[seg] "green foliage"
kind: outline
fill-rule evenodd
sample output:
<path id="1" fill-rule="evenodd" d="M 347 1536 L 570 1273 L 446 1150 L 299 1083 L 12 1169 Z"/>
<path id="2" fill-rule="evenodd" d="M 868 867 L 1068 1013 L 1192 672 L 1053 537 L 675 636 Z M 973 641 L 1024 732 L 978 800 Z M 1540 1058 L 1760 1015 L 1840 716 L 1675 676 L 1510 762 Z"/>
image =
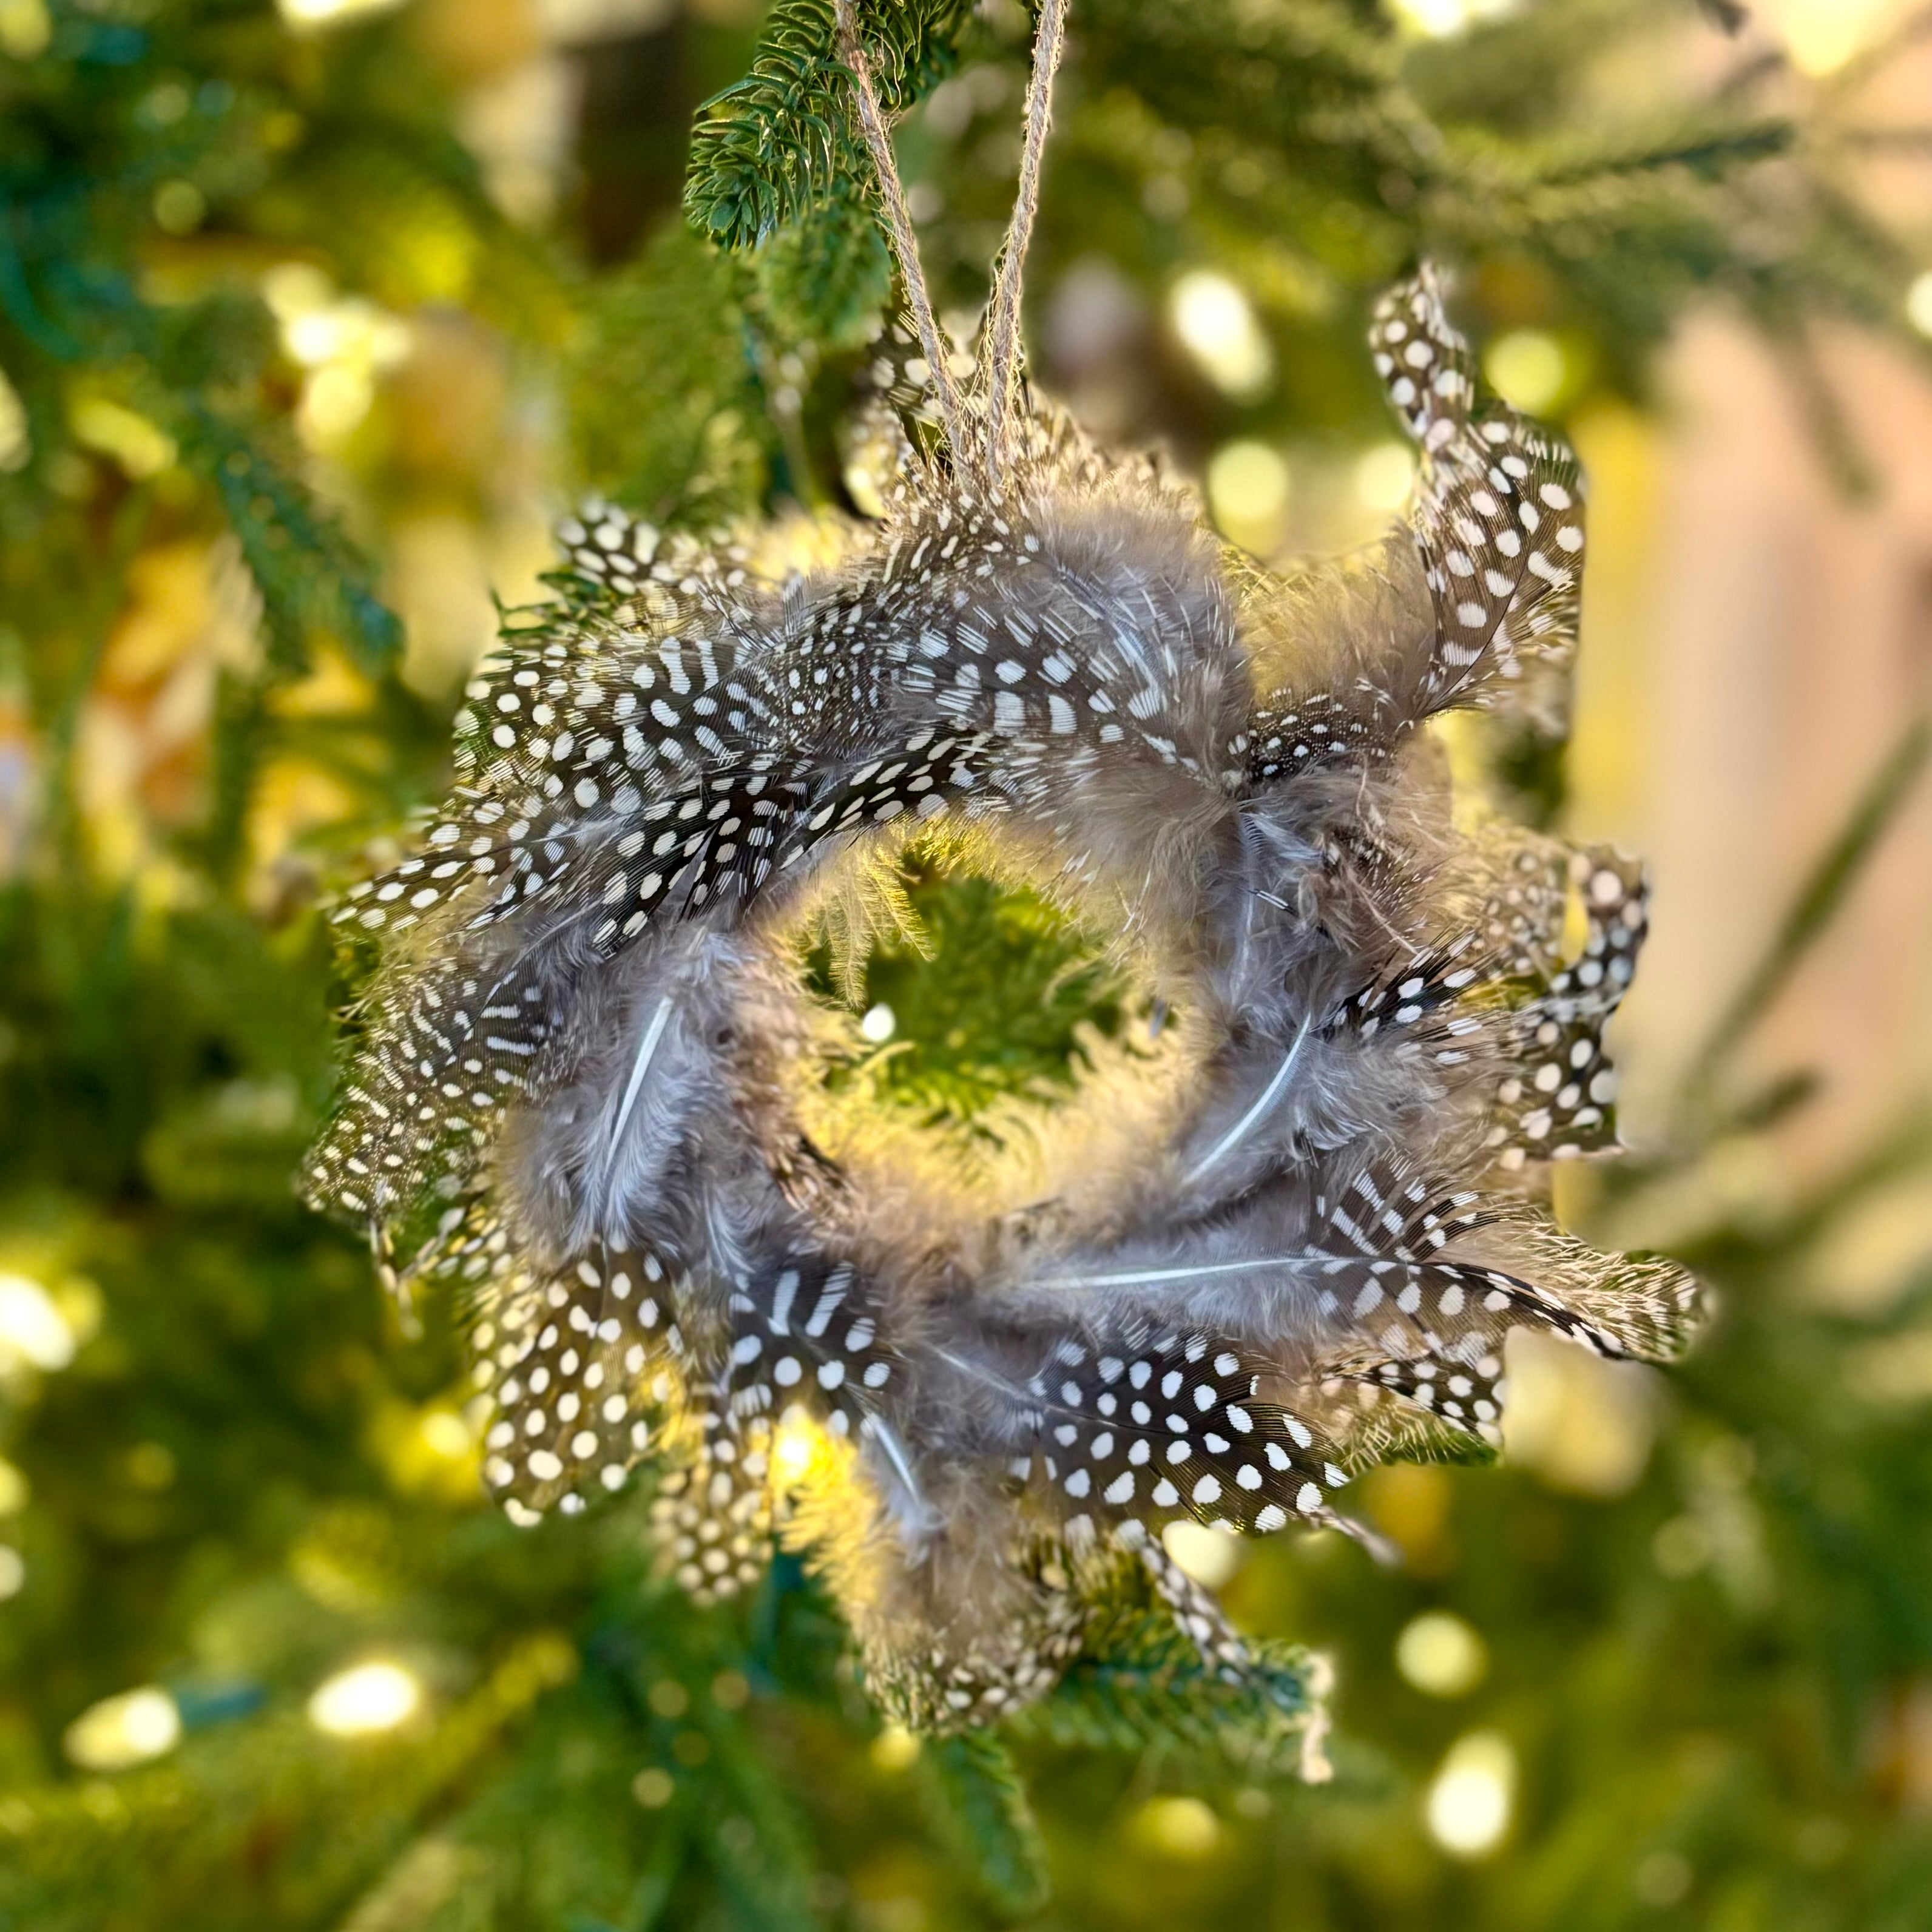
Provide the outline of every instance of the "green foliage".
<path id="1" fill-rule="evenodd" d="M 766 314 L 784 336 L 808 340 L 833 350 L 857 347 L 871 338 L 886 300 L 892 274 L 890 254 L 862 185 L 842 175 L 829 187 L 820 205 L 804 219 L 770 234 L 751 257 Z"/>
<path id="2" fill-rule="evenodd" d="M 1526 8 L 1454 40 L 1414 44 L 1384 11 L 1330 0 L 1088 0 L 1073 22 L 1079 54 L 1061 98 L 1053 172 L 1076 214 L 1063 226 L 1050 182 L 1038 253 L 1046 268 L 1102 245 L 1120 263 L 1159 274 L 1178 261 L 1241 260 L 1248 284 L 1284 346 L 1282 398 L 1292 420 L 1332 424 L 1337 406 L 1366 414 L 1375 401 L 1359 370 L 1328 359 L 1340 316 L 1424 250 L 1483 264 L 1505 313 L 1525 300 L 1589 330 L 1615 382 L 1639 386 L 1643 358 L 1697 290 L 1723 287 L 1764 324 L 1799 333 L 1814 315 L 1843 314 L 1899 332 L 1912 253 L 1858 207 L 1844 183 L 1857 133 L 1822 114 L 1802 129 L 1756 69 L 1709 95 L 1607 116 L 1595 92 L 1596 63 L 1684 10 L 1677 0 L 1595 0 Z M 832 46 L 831 0 L 789 0 L 774 9 L 748 76 L 700 110 L 686 190 L 688 218 L 720 244 L 810 265 L 793 286 L 822 292 L 796 310 L 828 342 L 844 338 L 859 292 L 881 288 L 879 236 L 848 203 L 868 175 Z M 926 0 L 861 8 L 888 108 L 898 113 L 927 94 L 963 55 L 1017 69 L 1026 44 L 1016 9 L 965 38 L 969 9 Z M 974 224 L 1000 212 L 1008 183 L 980 183 L 970 151 L 949 158 L 946 191 Z M 928 240 L 960 300 L 980 297 L 986 263 L 940 226 Z M 908 158 L 948 140 L 912 120 Z M 1782 156 L 1798 163 L 1774 177 L 1760 164 Z"/>
<path id="3" fill-rule="evenodd" d="M 198 406 L 180 419 L 183 448 L 192 466 L 212 479 L 250 572 L 262 593 L 271 665 L 279 672 L 296 672 L 308 664 L 307 640 L 314 628 L 329 627 L 371 670 L 380 670 L 400 648 L 400 626 L 368 585 L 368 566 L 311 495 L 236 427 Z"/>
<path id="4" fill-rule="evenodd" d="M 1022 1916 L 1039 1908 L 1048 1891 L 1044 1846 L 1028 1804 L 1023 1782 L 1010 1754 L 996 1738 L 986 1733 L 970 1733 L 941 1739 L 921 1755 L 932 1802 L 943 1831 L 971 1868 L 987 1902 L 1003 1916 Z"/>
<path id="5" fill-rule="evenodd" d="M 1300 1762 L 1307 1720 L 1316 1702 L 1315 1684 L 1322 1674 L 1306 1652 L 1285 1645 L 1264 1646 L 1257 1660 L 1268 1690 L 1264 1702 L 1226 1683 L 1208 1667 L 1171 1616 L 1130 1595 L 1113 1609 L 1096 1635 L 1092 1654 L 1076 1662 L 1057 1696 L 1018 1719 L 1020 1730 L 1065 1747 L 1130 1748 L 1135 1738 L 1156 1738 L 1164 1751 L 1231 1761 L 1257 1777 L 1288 1775 Z"/>
<path id="6" fill-rule="evenodd" d="M 1118 1040 L 1128 1024 L 1129 986 L 1094 957 L 1090 944 L 1061 913 L 1029 892 L 1004 889 L 988 878 L 952 871 L 932 854 L 915 849 L 908 864 L 908 932 L 875 946 L 864 961 L 858 998 L 862 1010 L 884 1004 L 896 1018 L 892 1044 L 868 1070 L 872 1088 L 884 1102 L 902 1106 L 929 1123 L 970 1124 L 1004 1100 L 1051 1101 L 1065 1096 L 1090 1064 L 1086 1031 Z M 814 955 L 811 974 L 817 991 L 830 997 L 836 990 L 829 952 Z"/>
<path id="7" fill-rule="evenodd" d="M 178 0 L 120 16 L 56 0 L 39 56 L 0 64 L 0 362 L 25 406 L 34 460 L 22 478 L 0 480 L 0 520 L 24 536 L 36 512 L 29 490 L 75 460 L 70 428 L 90 398 L 149 416 L 232 525 L 262 595 L 277 668 L 303 664 L 311 632 L 323 627 L 373 662 L 392 656 L 400 640 L 395 620 L 374 593 L 363 558 L 295 476 L 265 387 L 271 343 L 262 311 L 227 275 L 200 287 L 173 286 L 154 261 L 170 236 L 202 228 L 306 242 L 314 213 L 297 184 L 341 149 L 349 104 L 307 80 L 286 39 L 259 32 L 241 7 L 202 8 Z M 441 196 L 470 236 L 490 226 L 468 162 L 433 117 L 421 114 L 384 128 L 388 180 L 407 179 Z"/>
<path id="8" fill-rule="evenodd" d="M 730 263 L 674 224 L 662 228 L 635 260 L 588 292 L 567 365 L 572 442 L 584 483 L 644 514 L 700 526 L 755 510 L 763 497 L 774 440 L 752 364 L 742 278 Z M 647 393 L 657 400 L 645 410 L 630 406 L 629 399 Z"/>
<path id="9" fill-rule="evenodd" d="M 777 0 L 746 76 L 703 105 L 694 128 L 684 205 L 692 226 L 724 248 L 752 247 L 820 208 L 839 183 L 870 182 L 863 148 L 853 123 L 850 81 L 836 56 L 833 0 Z M 882 106 L 898 114 L 921 100 L 957 63 L 958 39 L 973 12 L 970 0 L 874 0 L 855 9 Z"/>

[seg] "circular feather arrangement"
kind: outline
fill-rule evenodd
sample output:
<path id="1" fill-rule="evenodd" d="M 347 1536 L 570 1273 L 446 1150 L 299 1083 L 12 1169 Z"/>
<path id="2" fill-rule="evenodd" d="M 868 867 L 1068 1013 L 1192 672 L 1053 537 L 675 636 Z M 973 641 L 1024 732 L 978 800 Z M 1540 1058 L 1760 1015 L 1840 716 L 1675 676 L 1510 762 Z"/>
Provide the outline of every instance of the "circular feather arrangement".
<path id="1" fill-rule="evenodd" d="M 340 1107 L 308 1164 L 310 1199 L 366 1226 L 391 1284 L 458 1283 L 488 1424 L 485 1480 L 516 1520 L 583 1510 L 655 1462 L 658 1545 L 680 1583 L 710 1598 L 754 1580 L 778 1540 L 808 1551 L 847 1614 L 874 1696 L 901 1720 L 930 1730 L 994 1720 L 1051 1689 L 1123 1567 L 1142 1568 L 1216 1673 L 1247 1682 L 1250 1655 L 1160 1537 L 1187 1520 L 1248 1534 L 1352 1524 L 1337 1495 L 1363 1467 L 1466 1438 L 1498 1442 L 1508 1335 L 1538 1328 L 1609 1357 L 1667 1359 L 1695 1320 L 1696 1286 L 1674 1265 L 1596 1253 L 1557 1227 L 1532 1184 L 1541 1163 L 1614 1150 L 1614 1076 L 1602 1042 L 1645 936 L 1646 887 L 1631 861 L 1496 823 L 1458 829 L 1431 718 L 1468 706 L 1560 715 L 1585 542 L 1582 481 L 1558 441 L 1480 396 L 1429 268 L 1382 299 L 1369 348 L 1420 458 L 1412 512 L 1367 554 L 1280 578 L 1228 551 L 1151 458 L 1102 450 L 1020 381 L 1019 292 L 1062 21 L 1052 0 L 1041 14 L 1018 206 L 980 341 L 970 356 L 943 340 L 926 296 L 862 45 L 842 11 L 842 49 L 905 282 L 911 327 L 881 346 L 857 433 L 888 487 L 877 523 L 838 529 L 832 561 L 789 570 L 778 529 L 700 543 L 597 504 L 563 526 L 562 601 L 504 639 L 458 714 L 455 788 L 409 858 L 352 892 L 338 916 L 382 945 Z M 854 1042 L 802 981 L 799 932 L 814 920 L 863 944 L 915 840 L 1029 886 L 1103 943 L 1172 1016 L 1143 1050 L 1111 1056 L 1007 1158 L 970 1162 L 886 1120 L 860 1084 L 828 1080 Z"/>

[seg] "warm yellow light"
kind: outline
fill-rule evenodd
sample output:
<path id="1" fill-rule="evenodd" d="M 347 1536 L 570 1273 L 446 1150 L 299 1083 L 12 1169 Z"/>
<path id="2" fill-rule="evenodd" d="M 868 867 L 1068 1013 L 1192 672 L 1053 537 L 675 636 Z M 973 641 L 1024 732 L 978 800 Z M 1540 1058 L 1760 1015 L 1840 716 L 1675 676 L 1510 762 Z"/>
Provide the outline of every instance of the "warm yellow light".
<path id="1" fill-rule="evenodd" d="M 886 514 L 887 507 L 885 485 L 890 479 L 890 458 L 883 452 L 875 454 L 870 449 L 855 454 L 844 465 L 842 475 L 848 493 L 861 514 L 869 518 L 882 518 Z"/>
<path id="2" fill-rule="evenodd" d="M 1240 1565 L 1244 1552 L 1240 1538 L 1231 1532 L 1208 1528 L 1190 1521 L 1172 1522 L 1162 1532 L 1162 1541 L 1168 1555 L 1187 1574 L 1209 1589 L 1217 1589 L 1227 1582 Z"/>
<path id="3" fill-rule="evenodd" d="M 26 1574 L 25 1564 L 19 1552 L 10 1546 L 0 1545 L 0 1601 L 8 1600 L 17 1595 L 24 1586 Z"/>
<path id="4" fill-rule="evenodd" d="M 1906 313 L 1910 322 L 1920 333 L 1932 338 L 1932 270 L 1919 275 L 1911 285 L 1906 298 Z"/>
<path id="5" fill-rule="evenodd" d="M 1222 1835 L 1220 1821 L 1211 1808 L 1198 1798 L 1183 1796 L 1162 1796 L 1150 1799 L 1136 1814 L 1132 1824 L 1134 1835 L 1151 1850 L 1176 1858 L 1198 1859 L 1209 1856 L 1217 1847 Z"/>
<path id="6" fill-rule="evenodd" d="M 1398 1638 L 1395 1654 L 1398 1669 L 1409 1682 L 1429 1694 L 1444 1698 L 1461 1696 L 1475 1687 L 1486 1670 L 1486 1652 L 1480 1636 L 1462 1620 L 1447 1612 L 1432 1611 L 1418 1616 L 1406 1626 Z"/>
<path id="7" fill-rule="evenodd" d="M 1485 358 L 1484 369 L 1493 388 L 1514 407 L 1532 415 L 1549 408 L 1562 393 L 1568 379 L 1568 368 L 1562 348 L 1555 338 L 1542 331 L 1521 330 L 1508 332 L 1492 344 Z"/>
<path id="8" fill-rule="evenodd" d="M 1430 1833 L 1444 1849 L 1459 1858 L 1477 1858 L 1491 1850 L 1501 1841 L 1508 1827 L 1514 1798 L 1516 1768 L 1514 1752 L 1506 1738 L 1492 1731 L 1468 1733 L 1450 1748 L 1427 1794 L 1426 1814 Z"/>
<path id="9" fill-rule="evenodd" d="M 1607 1362 L 1565 1340 L 1522 1328 L 1508 1338 L 1507 1396 L 1502 1424 L 1505 1452 L 1511 1460 L 1532 1468 L 1550 1486 L 1574 1493 L 1608 1497 L 1627 1493 L 1641 1478 L 1651 1454 L 1659 1420 L 1654 1373 L 1636 1364 Z"/>
<path id="10" fill-rule="evenodd" d="M 1412 31 L 1431 38 L 1447 38 L 1463 32 L 1478 22 L 1503 17 L 1515 9 L 1516 0 L 1391 0 L 1392 9 L 1400 22 Z"/>
<path id="11" fill-rule="evenodd" d="M 31 437 L 24 404 L 4 372 L 0 369 L 0 473 L 9 473 L 24 467 L 32 455 Z"/>
<path id="12" fill-rule="evenodd" d="M 788 1409 L 774 1434 L 770 1460 L 775 1481 L 781 1488 L 790 1486 L 804 1480 L 827 1445 L 823 1430 L 802 1408 Z"/>
<path id="13" fill-rule="evenodd" d="M 1431 37 L 1445 38 L 1462 31 L 1469 24 L 1469 10 L 1464 0 L 1392 0 L 1393 10 L 1400 21 L 1414 31 Z"/>
<path id="14" fill-rule="evenodd" d="M 70 1363 L 76 1348 L 74 1332 L 52 1297 L 40 1283 L 17 1274 L 0 1273 L 0 1372 L 22 1363 L 43 1370 L 58 1370 Z"/>
<path id="15" fill-rule="evenodd" d="M 44 51 L 52 38 L 52 20 L 44 0 L 0 0 L 0 52 L 21 62 L 33 59 Z"/>
<path id="16" fill-rule="evenodd" d="M 1291 490 L 1291 473 L 1287 462 L 1276 450 L 1258 442 L 1242 440 L 1222 446 L 1211 458 L 1206 473 L 1210 506 L 1218 526 L 1232 539 L 1261 554 L 1273 550 L 1283 534 Z"/>
<path id="17" fill-rule="evenodd" d="M 1806 74 L 1820 77 L 1844 66 L 1868 45 L 1904 10 L 1904 0 L 1778 0 L 1769 10 L 1774 25 L 1781 28 L 1786 48 L 1792 64 Z"/>
<path id="18" fill-rule="evenodd" d="M 351 18 L 386 11 L 401 3 L 400 0 L 279 0 L 279 9 L 285 21 L 299 28 L 334 24 Z"/>
<path id="19" fill-rule="evenodd" d="M 1265 520 L 1277 516 L 1287 506 L 1291 481 L 1288 464 L 1278 451 L 1257 442 L 1242 440 L 1222 446 L 1210 460 L 1208 476 L 1210 497 L 1216 508 L 1242 520 Z"/>
<path id="20" fill-rule="evenodd" d="M 414 1675 L 398 1664 L 386 1661 L 372 1661 L 350 1668 L 326 1680 L 312 1695 L 308 1707 L 310 1720 L 320 1730 L 340 1736 L 362 1735 L 394 1729 L 415 1714 L 422 1701 L 422 1688 Z"/>
<path id="21" fill-rule="evenodd" d="M 322 447 L 340 442 L 363 421 L 374 400 L 374 386 L 365 369 L 336 363 L 316 370 L 305 385 L 298 412 L 298 424 L 306 440 Z"/>
<path id="22" fill-rule="evenodd" d="M 347 362 L 365 370 L 390 368 L 408 355 L 412 339 L 407 323 L 358 296 L 334 298 L 326 278 L 306 264 L 282 264 L 263 279 L 264 296 L 280 324 L 283 345 L 292 359 L 308 369 Z"/>
<path id="23" fill-rule="evenodd" d="M 138 481 L 159 475 L 173 465 L 177 450 L 172 439 L 146 417 L 102 398 L 82 399 L 72 410 L 72 424 L 76 438 L 84 445 L 112 458 L 129 478 Z"/>
<path id="24" fill-rule="evenodd" d="M 326 306 L 334 297 L 333 284 L 324 271 L 308 262 L 292 261 L 278 264 L 265 272 L 260 280 L 263 298 L 279 322 L 286 323 L 297 316 Z"/>
<path id="25" fill-rule="evenodd" d="M 297 427 L 310 446 L 325 450 L 339 446 L 364 420 L 374 399 L 376 375 L 406 358 L 413 344 L 408 324 L 358 297 L 337 297 L 328 278 L 308 263 L 279 264 L 262 278 L 263 296 L 280 323 L 283 347 L 290 359 L 309 372 L 297 413 Z"/>
<path id="26" fill-rule="evenodd" d="M 26 1475 L 15 1465 L 0 1457 L 0 1516 L 10 1515 L 25 1508 L 32 1492 Z"/>
<path id="27" fill-rule="evenodd" d="M 920 1756 L 922 1749 L 921 1739 L 911 1731 L 898 1725 L 888 1725 L 872 1742 L 868 1754 L 874 1766 L 882 1771 L 897 1773 L 910 1767 Z"/>
<path id="28" fill-rule="evenodd" d="M 319 367 L 344 354 L 351 345 L 355 311 L 347 302 L 307 310 L 291 316 L 284 327 L 284 344 L 292 358 L 306 367 Z"/>
<path id="29" fill-rule="evenodd" d="M 1414 459 L 1408 446 L 1392 440 L 1374 446 L 1363 452 L 1354 465 L 1352 480 L 1357 500 L 1368 510 L 1392 514 L 1402 509 L 1408 500 L 1414 477 Z"/>
<path id="30" fill-rule="evenodd" d="M 91 1706 L 68 1726 L 63 1741 L 66 1754 L 77 1767 L 92 1772 L 115 1772 L 155 1759 L 173 1748 L 181 1734 L 180 1714 L 173 1700 L 165 1690 L 152 1685 L 110 1697 Z"/>
<path id="31" fill-rule="evenodd" d="M 454 1462 L 467 1458 L 474 1446 L 470 1431 L 460 1417 L 446 1408 L 430 1408 L 424 1413 L 417 1427 L 424 1446 L 437 1456 Z"/>
<path id="32" fill-rule="evenodd" d="M 1273 372 L 1273 356 L 1246 294 L 1225 276 L 1208 271 L 1192 271 L 1180 278 L 1171 292 L 1170 310 L 1176 332 L 1210 380 L 1231 396 L 1242 398 L 1254 396 L 1265 387 Z"/>

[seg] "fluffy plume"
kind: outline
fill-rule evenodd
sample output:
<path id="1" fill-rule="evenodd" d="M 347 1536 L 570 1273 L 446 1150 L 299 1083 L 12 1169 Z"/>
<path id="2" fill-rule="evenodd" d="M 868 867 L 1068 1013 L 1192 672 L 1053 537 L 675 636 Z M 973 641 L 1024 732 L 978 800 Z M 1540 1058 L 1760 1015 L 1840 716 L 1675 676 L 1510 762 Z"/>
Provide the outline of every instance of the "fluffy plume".
<path id="1" fill-rule="evenodd" d="M 1160 1548 L 1162 1526 L 1188 1519 L 1250 1533 L 1348 1523 L 1339 1494 L 1363 1465 L 1448 1434 L 1497 1441 L 1508 1333 L 1538 1328 L 1606 1355 L 1667 1358 L 1693 1318 L 1694 1286 L 1673 1268 L 1596 1256 L 1554 1228 L 1515 1171 L 1616 1144 L 1604 1027 L 1628 982 L 1646 926 L 1642 873 L 1625 860 L 1497 827 L 1459 836 L 1428 721 L 1452 706 L 1552 706 L 1572 647 L 1584 532 L 1581 483 L 1568 450 L 1505 409 L 1483 405 L 1432 270 L 1393 290 L 1377 309 L 1371 351 L 1420 458 L 1414 512 L 1370 556 L 1281 580 L 1231 557 L 1156 465 L 1099 451 L 1016 380 L 1019 277 L 1062 8 L 1048 0 L 1017 224 L 973 375 L 957 379 L 908 247 L 908 333 L 881 346 L 867 446 L 886 476 L 882 515 L 813 574 L 765 574 L 758 539 L 700 544 L 596 504 L 564 525 L 566 601 L 484 669 L 458 721 L 458 787 L 410 859 L 353 892 L 340 916 L 386 944 L 340 1107 L 310 1165 L 311 1199 L 368 1226 L 398 1287 L 453 1277 L 470 1312 L 477 1384 L 494 1402 L 486 1480 L 518 1518 L 584 1508 L 651 1456 L 669 1465 L 656 1507 L 664 1560 L 693 1591 L 725 1594 L 754 1575 L 776 1535 L 811 1549 L 846 1607 L 876 1694 L 908 1721 L 937 1728 L 997 1718 L 1047 1689 L 1080 1644 L 1085 1602 L 1120 1564 L 1142 1562 L 1216 1670 L 1240 1676 L 1242 1646 Z M 1022 1186 L 953 1186 L 824 1100 L 837 1030 L 802 992 L 791 934 L 813 906 L 891 907 L 876 880 L 910 828 L 968 836 L 1108 939 L 1185 1017 L 1162 1054 L 1116 1065 L 1045 1129 Z M 861 46 L 844 18 L 856 107 L 892 214 L 901 205 Z"/>

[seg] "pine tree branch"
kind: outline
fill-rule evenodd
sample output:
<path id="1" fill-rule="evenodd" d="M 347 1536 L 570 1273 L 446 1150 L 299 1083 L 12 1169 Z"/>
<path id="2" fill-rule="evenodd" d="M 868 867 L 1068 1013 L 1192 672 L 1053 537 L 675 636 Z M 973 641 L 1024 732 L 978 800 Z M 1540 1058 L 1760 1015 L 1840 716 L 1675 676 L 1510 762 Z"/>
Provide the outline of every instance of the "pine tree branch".
<path id="1" fill-rule="evenodd" d="M 116 1912 L 146 1912 L 157 1898 L 193 1896 L 218 1874 L 246 1860 L 251 1843 L 272 1844 L 295 1820 L 304 1826 L 308 1855 L 278 1870 L 279 1904 L 291 1912 L 331 1913 L 393 1857 L 413 1816 L 460 1778 L 542 1693 L 574 1674 L 576 1658 L 554 1636 L 538 1635 L 514 1646 L 486 1680 L 428 1730 L 385 1746 L 376 1778 L 365 1755 L 337 1744 L 316 1749 L 314 1730 L 297 1712 L 274 1714 L 183 1754 L 176 1762 L 118 1778 L 16 1788 L 0 1801 L 0 1922 L 37 1925 L 152 1922 Z M 55 1918 L 60 1904 L 84 1898 L 96 1917 Z"/>
<path id="2" fill-rule="evenodd" d="M 370 569 L 354 545 L 309 493 L 270 458 L 254 440 L 197 399 L 190 398 L 178 418 L 182 453 L 215 488 L 263 602 L 272 665 L 290 674 L 306 667 L 310 628 L 329 629 L 367 669 L 378 670 L 400 652 L 400 622 L 370 589 Z"/>
<path id="3" fill-rule="evenodd" d="M 940 1834 L 968 1863 L 980 1892 L 1001 1914 L 1018 1916 L 1038 1909 L 1048 1893 L 1045 1850 L 1018 1769 L 1005 1748 L 988 1732 L 973 1732 L 950 1736 L 930 1744 L 920 1757 L 928 1809 Z"/>
<path id="4" fill-rule="evenodd" d="M 1070 1748 L 1134 1750 L 1154 1741 L 1231 1756 L 1256 1775 L 1282 1774 L 1294 1768 L 1305 1730 L 1319 1715 L 1321 1666 L 1300 1648 L 1270 1643 L 1256 1646 L 1250 1683 L 1233 1685 L 1204 1664 L 1198 1650 L 1165 1610 L 1136 1604 L 1130 1592 L 1121 1603 L 1102 1612 L 1090 1628 L 1086 1649 L 1048 1698 L 1013 1720 L 1014 1733 Z"/>
<path id="5" fill-rule="evenodd" d="M 699 106 L 694 128 L 685 197 L 686 218 L 700 232 L 729 250 L 752 247 L 823 206 L 840 179 L 870 182 L 870 165 L 852 122 L 850 76 L 838 56 L 834 0 L 780 0 L 759 42 L 748 75 Z M 859 23 L 883 110 L 894 117 L 912 107 L 957 64 L 958 42 L 974 11 L 970 0 L 903 0 L 903 4 L 868 6 Z"/>

